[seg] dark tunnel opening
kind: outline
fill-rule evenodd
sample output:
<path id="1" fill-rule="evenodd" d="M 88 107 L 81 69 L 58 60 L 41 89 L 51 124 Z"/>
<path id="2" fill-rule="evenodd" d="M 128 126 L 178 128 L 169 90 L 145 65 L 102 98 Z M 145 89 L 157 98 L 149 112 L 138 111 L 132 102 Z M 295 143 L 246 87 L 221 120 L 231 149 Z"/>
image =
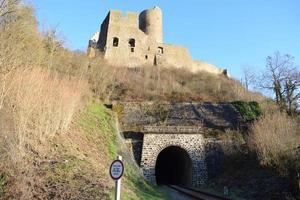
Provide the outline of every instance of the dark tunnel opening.
<path id="1" fill-rule="evenodd" d="M 192 173 L 192 163 L 188 153 L 183 149 L 179 147 L 175 146 L 170 146 L 160 152 L 157 158 L 155 169 L 156 177 L 156 183 L 159 185 L 170 185 L 168 184 L 176 185 L 189 186 L 191 185 Z"/>

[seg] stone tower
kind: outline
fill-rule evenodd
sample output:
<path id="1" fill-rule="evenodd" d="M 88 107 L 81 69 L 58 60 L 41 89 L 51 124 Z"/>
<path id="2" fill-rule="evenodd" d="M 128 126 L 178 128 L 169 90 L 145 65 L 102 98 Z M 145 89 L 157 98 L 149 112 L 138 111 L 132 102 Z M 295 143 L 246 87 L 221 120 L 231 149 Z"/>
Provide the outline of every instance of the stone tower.
<path id="1" fill-rule="evenodd" d="M 163 43 L 163 31 L 162 16 L 162 12 L 160 8 L 156 6 L 154 8 L 145 10 L 139 14 L 139 28 L 150 37 L 149 39 L 157 43 Z"/>

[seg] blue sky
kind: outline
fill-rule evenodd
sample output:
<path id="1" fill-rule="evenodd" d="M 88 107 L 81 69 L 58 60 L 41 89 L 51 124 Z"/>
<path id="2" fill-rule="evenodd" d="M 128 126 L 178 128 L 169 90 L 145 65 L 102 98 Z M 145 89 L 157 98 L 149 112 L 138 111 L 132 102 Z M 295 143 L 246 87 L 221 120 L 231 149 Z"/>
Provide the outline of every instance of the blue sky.
<path id="1" fill-rule="evenodd" d="M 163 13 L 163 18 L 164 42 L 169 43 L 182 45 L 188 48 L 194 59 L 207 61 L 220 67 L 228 69 L 229 73 L 240 80 L 243 66 L 251 66 L 254 70 L 258 71 L 264 68 L 265 64 L 265 57 L 278 50 L 282 53 L 288 53 L 294 56 L 298 65 L 300 64 L 300 0 L 187 0 L 183 1 L 177 0 L 96 0 L 28 0 L 26 1 L 34 5 L 41 29 L 49 27 L 57 27 L 66 40 L 67 47 L 74 50 L 78 49 L 85 50 L 89 39 L 99 28 L 102 21 L 105 17 L 110 9 L 118 9 L 124 11 L 134 11 L 138 12 L 156 5 L 162 9 Z"/>

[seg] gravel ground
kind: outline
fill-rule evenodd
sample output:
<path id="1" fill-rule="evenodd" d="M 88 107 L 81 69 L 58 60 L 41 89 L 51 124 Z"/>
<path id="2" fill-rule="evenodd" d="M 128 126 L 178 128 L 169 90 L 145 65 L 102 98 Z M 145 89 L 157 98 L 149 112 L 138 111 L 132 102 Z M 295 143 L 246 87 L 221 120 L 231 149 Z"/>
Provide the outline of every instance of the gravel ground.
<path id="1" fill-rule="evenodd" d="M 169 188 L 165 186 L 161 186 L 163 187 L 168 191 L 170 195 L 172 200 L 194 200 L 194 198 L 192 198 L 181 193 L 180 193 L 177 191 L 173 189 Z"/>

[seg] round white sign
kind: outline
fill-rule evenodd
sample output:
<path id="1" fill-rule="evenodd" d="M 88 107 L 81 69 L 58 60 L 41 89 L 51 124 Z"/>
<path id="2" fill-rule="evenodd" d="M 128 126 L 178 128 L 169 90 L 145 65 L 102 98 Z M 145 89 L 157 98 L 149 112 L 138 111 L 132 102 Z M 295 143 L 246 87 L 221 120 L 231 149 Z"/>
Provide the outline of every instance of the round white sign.
<path id="1" fill-rule="evenodd" d="M 124 170 L 124 166 L 122 161 L 120 160 L 114 160 L 111 165 L 110 168 L 110 175 L 112 179 L 117 180 L 121 178 L 123 174 Z"/>

